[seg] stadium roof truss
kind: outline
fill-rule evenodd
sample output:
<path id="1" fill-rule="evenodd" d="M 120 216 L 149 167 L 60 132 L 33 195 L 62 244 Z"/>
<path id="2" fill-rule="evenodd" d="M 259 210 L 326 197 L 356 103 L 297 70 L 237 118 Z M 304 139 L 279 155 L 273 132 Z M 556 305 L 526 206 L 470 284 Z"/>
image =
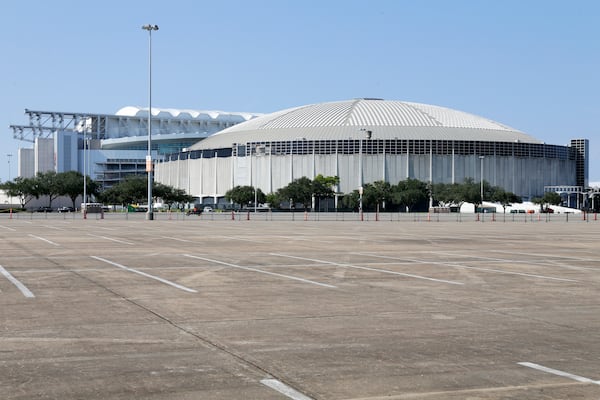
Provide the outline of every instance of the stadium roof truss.
<path id="1" fill-rule="evenodd" d="M 83 133 L 85 129 L 91 135 L 93 139 L 102 139 L 106 133 L 107 119 L 115 117 L 110 115 L 83 113 L 76 113 L 45 111 L 40 111 L 25 109 L 25 113 L 29 118 L 29 125 L 9 125 L 13 132 L 13 138 L 23 141 L 34 142 L 36 138 L 47 138 L 52 136 L 55 132 L 62 131 L 78 131 Z"/>
<path id="2" fill-rule="evenodd" d="M 8 125 L 13 133 L 13 138 L 22 141 L 35 142 L 36 138 L 51 138 L 54 133 L 67 131 L 90 135 L 92 139 L 114 139 L 147 135 L 148 117 L 143 115 L 138 116 L 63 112 L 29 110 L 25 108 L 25 113 L 29 118 L 29 125 Z M 210 133 L 232 126 L 236 123 L 228 120 L 177 118 L 170 114 L 152 116 L 153 134 L 201 134 L 205 137 Z"/>

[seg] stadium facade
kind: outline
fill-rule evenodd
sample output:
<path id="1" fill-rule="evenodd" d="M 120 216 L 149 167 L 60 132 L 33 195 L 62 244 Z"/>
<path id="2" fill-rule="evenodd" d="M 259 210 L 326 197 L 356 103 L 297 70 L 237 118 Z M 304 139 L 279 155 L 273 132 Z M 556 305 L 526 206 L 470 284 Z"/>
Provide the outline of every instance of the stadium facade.
<path id="1" fill-rule="evenodd" d="M 468 177 L 478 182 L 483 180 L 517 194 L 525 200 L 540 196 L 550 187 L 569 187 L 571 191 L 581 193 L 588 184 L 588 139 L 576 139 L 568 146 L 547 144 L 525 133 L 491 120 L 456 110 L 425 104 L 377 99 L 355 99 L 300 106 L 261 116 L 222 130 L 182 151 L 167 155 L 156 167 L 155 180 L 185 190 L 203 203 L 225 204 L 224 195 L 230 189 L 239 185 L 258 187 L 265 193 L 274 192 L 300 177 L 339 176 L 338 193 L 350 193 L 366 183 L 383 180 L 392 184 L 410 178 L 433 183 L 461 183 Z"/>
<path id="2" fill-rule="evenodd" d="M 11 125 L 14 139 L 32 143 L 31 147 L 20 147 L 18 157 L 18 177 L 31 177 L 40 172 L 52 171 L 61 172 L 75 170 L 88 175 L 105 187 L 109 187 L 130 175 L 146 175 L 146 166 L 148 123 L 148 108 L 124 107 L 114 114 L 73 113 L 69 112 L 25 110 L 25 114 L 29 117 L 29 125 Z M 160 161 L 167 154 L 179 152 L 216 132 L 256 117 L 260 114 L 213 111 L 162 109 L 152 107 L 152 158 Z"/>

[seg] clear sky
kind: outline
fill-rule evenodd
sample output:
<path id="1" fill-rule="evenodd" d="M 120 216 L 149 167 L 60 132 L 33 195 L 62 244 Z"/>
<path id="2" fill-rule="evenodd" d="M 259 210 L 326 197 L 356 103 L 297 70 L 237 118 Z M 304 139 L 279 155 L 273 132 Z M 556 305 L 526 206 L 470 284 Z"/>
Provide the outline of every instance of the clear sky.
<path id="1" fill-rule="evenodd" d="M 471 0 L 300 0 L 211 0 L 121 0 L 85 1 L 55 0 L 3 1 L 0 16 L 0 124 L 5 132 L 0 135 L 0 180 L 8 179 L 8 154 L 12 154 L 11 177 L 15 178 L 17 149 L 31 144 L 14 139 L 8 126 L 29 124 L 23 109 L 71 112 L 114 113 L 126 105 L 148 107 L 148 33 L 140 28 L 145 24 L 159 24 L 160 30 L 152 34 L 153 68 L 153 107 L 266 113 L 306 104 L 365 97 L 374 97 L 439 105 L 486 117 L 527 133 L 547 143 L 565 145 L 573 138 L 590 138 L 590 181 L 600 182 L 600 139 L 598 132 L 600 109 L 600 1 L 511 0 L 493 1 Z"/>

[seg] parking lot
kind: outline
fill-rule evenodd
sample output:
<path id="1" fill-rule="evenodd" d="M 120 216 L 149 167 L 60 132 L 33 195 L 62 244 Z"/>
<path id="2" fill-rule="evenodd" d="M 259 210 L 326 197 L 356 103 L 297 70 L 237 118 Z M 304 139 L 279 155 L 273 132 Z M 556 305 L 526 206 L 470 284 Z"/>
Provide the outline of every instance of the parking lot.
<path id="1" fill-rule="evenodd" d="M 365 399 L 600 399 L 600 221 L 590 218 L 554 216 L 550 222 L 529 215 L 516 220 L 475 221 L 474 217 L 427 216 L 399 219 L 370 215 L 362 220 L 298 214 L 295 218 L 244 215 L 160 216 L 154 221 L 146 221 L 143 215 L 98 217 L 54 213 L 50 215 L 0 217 L 0 398 L 5 399 Z"/>

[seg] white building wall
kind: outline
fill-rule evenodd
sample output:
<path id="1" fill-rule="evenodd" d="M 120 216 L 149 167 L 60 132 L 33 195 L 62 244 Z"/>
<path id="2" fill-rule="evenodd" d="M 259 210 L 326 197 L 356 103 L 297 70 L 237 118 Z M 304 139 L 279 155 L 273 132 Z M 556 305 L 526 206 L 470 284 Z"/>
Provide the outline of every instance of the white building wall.
<path id="1" fill-rule="evenodd" d="M 51 171 L 55 171 L 55 160 L 54 143 L 54 139 L 50 138 L 39 138 L 39 137 L 35 139 L 34 148 L 34 173 Z"/>
<path id="2" fill-rule="evenodd" d="M 33 148 L 19 148 L 18 153 L 18 167 L 17 176 L 25 178 L 29 178 L 34 177 L 35 173 L 35 167 L 34 169 L 35 161 L 35 154 Z"/>
<path id="3" fill-rule="evenodd" d="M 305 176 L 312 179 L 317 174 L 340 177 L 339 192 L 349 193 L 360 187 L 360 166 L 362 165 L 363 184 L 384 179 L 394 185 L 408 177 L 426 182 L 432 178 L 433 183 L 462 183 L 468 177 L 478 183 L 481 179 L 481 159 L 476 155 L 432 155 L 426 154 L 414 155 L 362 155 L 362 162 L 359 154 L 308 155 L 266 155 L 257 157 L 211 158 L 167 162 L 158 164 L 156 177 L 157 181 L 188 190 L 188 161 L 190 164 L 190 194 L 199 197 L 222 197 L 231 188 L 238 185 L 258 186 L 265 193 L 275 192 L 295 179 Z M 483 160 L 483 179 L 493 185 L 500 186 L 526 199 L 542 195 L 544 185 L 574 184 L 575 174 L 575 161 L 544 158 L 486 156 Z"/>

